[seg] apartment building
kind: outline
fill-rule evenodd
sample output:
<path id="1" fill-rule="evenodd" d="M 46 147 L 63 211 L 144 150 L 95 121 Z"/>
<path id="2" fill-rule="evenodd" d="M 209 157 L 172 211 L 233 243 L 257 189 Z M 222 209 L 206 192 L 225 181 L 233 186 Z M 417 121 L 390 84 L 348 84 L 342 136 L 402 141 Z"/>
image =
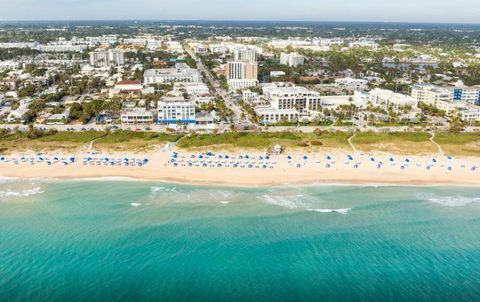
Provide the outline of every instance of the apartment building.
<path id="1" fill-rule="evenodd" d="M 191 102 L 186 100 L 182 97 L 163 97 L 158 103 L 158 117 L 157 122 L 163 124 L 176 124 L 180 123 L 187 124 L 196 124 L 195 113 L 195 106 Z"/>
<path id="2" fill-rule="evenodd" d="M 155 84 L 161 84 L 177 82 L 192 82 L 194 83 L 201 82 L 201 76 L 197 69 L 190 68 L 187 64 L 183 63 L 176 63 L 175 68 L 157 69 L 150 69 L 145 71 L 144 76 L 144 82 L 146 85 Z"/>

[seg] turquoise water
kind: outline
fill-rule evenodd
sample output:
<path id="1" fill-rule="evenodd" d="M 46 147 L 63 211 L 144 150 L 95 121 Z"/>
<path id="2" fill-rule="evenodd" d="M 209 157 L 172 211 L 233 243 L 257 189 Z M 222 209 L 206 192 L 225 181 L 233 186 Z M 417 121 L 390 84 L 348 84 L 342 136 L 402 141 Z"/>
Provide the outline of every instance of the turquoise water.
<path id="1" fill-rule="evenodd" d="M 329 301 L 387 300 L 404 301 L 474 301 L 480 298 L 480 189 L 456 188 L 368 187 L 321 185 L 313 186 L 254 189 L 188 186 L 156 183 L 110 181 L 76 181 L 54 182 L 4 180 L 0 184 L 0 301 Z"/>

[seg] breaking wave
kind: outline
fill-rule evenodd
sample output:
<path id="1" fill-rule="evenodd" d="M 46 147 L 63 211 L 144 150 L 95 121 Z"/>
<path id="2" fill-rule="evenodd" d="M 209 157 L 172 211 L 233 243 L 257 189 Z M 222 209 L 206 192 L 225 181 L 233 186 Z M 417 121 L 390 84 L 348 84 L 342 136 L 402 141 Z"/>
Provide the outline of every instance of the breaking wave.
<path id="1" fill-rule="evenodd" d="M 305 196 L 297 194 L 298 195 L 287 195 L 283 196 L 275 195 L 263 195 L 260 197 L 264 202 L 268 204 L 280 206 L 288 209 L 295 210 L 304 210 L 312 212 L 323 213 L 336 213 L 344 215 L 348 214 L 353 209 L 349 208 L 341 208 L 337 209 L 323 208 L 312 208 L 312 205 L 305 202 L 300 199 Z"/>
<path id="2" fill-rule="evenodd" d="M 461 207 L 469 205 L 469 204 L 476 203 L 480 202 L 480 197 L 455 196 L 432 196 L 426 199 L 429 201 L 440 205 L 441 205 L 449 207 Z"/>
<path id="3" fill-rule="evenodd" d="M 348 214 L 351 210 L 351 208 L 344 208 L 342 209 L 308 209 L 308 211 L 322 213 L 336 213 L 344 215 Z"/>
<path id="4" fill-rule="evenodd" d="M 156 194 L 154 193 L 165 192 L 177 192 L 177 188 L 175 187 L 170 188 L 166 187 L 151 187 L 151 193 Z"/>
<path id="5" fill-rule="evenodd" d="M 44 192 L 40 187 L 36 187 L 36 188 L 26 190 L 18 191 L 14 191 L 8 190 L 4 191 L 0 191 L 0 197 L 28 197 L 30 196 L 44 193 Z"/>

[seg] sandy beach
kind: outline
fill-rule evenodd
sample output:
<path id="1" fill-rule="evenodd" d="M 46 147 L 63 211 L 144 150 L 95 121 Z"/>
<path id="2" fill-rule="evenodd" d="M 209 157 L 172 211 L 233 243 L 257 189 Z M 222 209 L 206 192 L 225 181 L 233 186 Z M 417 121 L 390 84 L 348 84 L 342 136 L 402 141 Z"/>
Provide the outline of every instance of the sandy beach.
<path id="1" fill-rule="evenodd" d="M 477 166 L 480 162 L 479 158 L 452 158 L 440 155 L 420 156 L 399 156 L 388 154 L 347 153 L 341 150 L 304 154 L 298 153 L 270 155 L 267 162 L 263 153 L 250 151 L 226 152 L 216 152 L 209 157 L 206 152 L 196 152 L 161 150 L 156 152 L 143 154 L 99 152 L 95 153 L 82 152 L 71 154 L 65 154 L 52 152 L 40 155 L 44 161 L 38 161 L 39 154 L 32 152 L 5 156 L 0 163 L 0 176 L 7 177 L 53 179 L 125 178 L 139 180 L 241 186 L 279 186 L 287 184 L 332 183 L 349 184 L 429 185 L 480 185 L 480 172 Z M 123 158 L 149 159 L 146 165 L 120 165 L 86 162 L 87 158 L 99 161 L 106 157 L 119 160 Z M 75 156 L 75 162 L 62 165 L 61 158 L 67 158 Z M 44 160 L 58 157 L 59 161 L 48 164 Z"/>

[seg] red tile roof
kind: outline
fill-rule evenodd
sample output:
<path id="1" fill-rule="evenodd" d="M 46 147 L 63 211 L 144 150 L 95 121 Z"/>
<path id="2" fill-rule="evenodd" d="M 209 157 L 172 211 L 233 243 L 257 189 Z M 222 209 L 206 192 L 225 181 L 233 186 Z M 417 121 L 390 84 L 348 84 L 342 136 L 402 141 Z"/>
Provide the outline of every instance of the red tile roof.
<path id="1" fill-rule="evenodd" d="M 141 85 L 141 81 L 135 80 L 133 81 L 125 80 L 123 81 L 117 82 L 116 85 Z"/>

